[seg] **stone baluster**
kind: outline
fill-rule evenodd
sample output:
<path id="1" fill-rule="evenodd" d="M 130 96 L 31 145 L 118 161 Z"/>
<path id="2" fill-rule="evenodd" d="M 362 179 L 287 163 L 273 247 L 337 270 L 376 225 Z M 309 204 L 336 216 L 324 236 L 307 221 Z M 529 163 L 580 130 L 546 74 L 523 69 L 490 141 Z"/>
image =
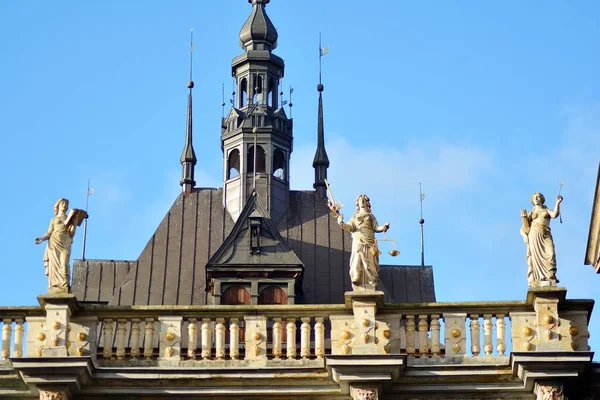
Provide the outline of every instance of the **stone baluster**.
<path id="1" fill-rule="evenodd" d="M 132 319 L 131 328 L 131 358 L 135 359 L 139 358 L 140 352 L 140 319 Z"/>
<path id="2" fill-rule="evenodd" d="M 201 332 L 202 336 L 201 340 L 202 350 L 202 357 L 204 360 L 208 360 L 211 358 L 212 344 L 212 326 L 210 318 L 203 318 L 202 321 Z"/>
<path id="3" fill-rule="evenodd" d="M 239 334 L 240 330 L 237 318 L 230 318 L 230 358 L 233 360 L 237 360 L 239 357 Z"/>
<path id="4" fill-rule="evenodd" d="M 118 360 L 123 360 L 125 357 L 126 335 L 127 327 L 127 320 L 123 319 L 119 319 L 117 327 L 117 343 L 116 356 Z"/>
<path id="5" fill-rule="evenodd" d="M 114 327 L 114 323 L 112 319 L 105 319 L 104 322 L 104 330 L 103 328 L 104 339 L 103 358 L 106 360 L 110 360 L 112 357 L 112 346 Z"/>
<path id="6" fill-rule="evenodd" d="M 274 359 L 279 359 L 282 355 L 282 329 L 281 318 L 273 318 L 273 322 L 274 321 L 272 330 L 273 334 L 273 342 L 272 351 Z"/>
<path id="7" fill-rule="evenodd" d="M 325 334 L 324 317 L 316 317 L 315 320 L 314 330 L 315 334 L 315 356 L 319 359 L 323 359 L 325 352 Z"/>
<path id="8" fill-rule="evenodd" d="M 144 356 L 147 360 L 151 360 L 153 356 L 153 352 L 154 330 L 154 318 L 148 318 L 144 321 L 146 321 L 145 329 L 144 350 Z"/>
<path id="9" fill-rule="evenodd" d="M 481 348 L 480 345 L 480 331 L 479 314 L 471 314 L 470 316 L 471 322 L 470 320 L 471 342 L 471 349 L 473 356 L 479 356 Z"/>
<path id="10" fill-rule="evenodd" d="M 499 355 L 504 355 L 506 350 L 506 345 L 505 340 L 506 336 L 506 332 L 505 315 L 503 314 L 497 314 L 496 317 L 496 325 L 497 345 L 496 349 Z"/>
<path id="11" fill-rule="evenodd" d="M 492 320 L 492 314 L 484 314 L 484 321 L 483 325 L 484 335 L 484 352 L 487 356 L 491 355 L 493 351 L 492 334 L 493 327 Z"/>
<path id="12" fill-rule="evenodd" d="M 13 358 L 21 358 L 23 355 L 23 345 L 24 329 L 23 324 L 24 320 L 20 318 L 15 319 L 15 334 L 14 343 Z"/>
<path id="13" fill-rule="evenodd" d="M 439 315 L 431 315 L 431 349 L 433 357 L 438 357 L 441 355 L 440 336 L 440 328 Z"/>
<path id="14" fill-rule="evenodd" d="M 416 350 L 415 345 L 415 322 L 414 315 L 407 315 L 406 324 L 406 351 L 409 356 L 414 356 Z"/>
<path id="15" fill-rule="evenodd" d="M 292 359 L 296 358 L 296 327 L 294 318 L 289 318 L 286 326 L 287 334 L 287 350 L 286 355 L 288 359 Z"/>
<path id="16" fill-rule="evenodd" d="M 2 348 L 0 358 L 5 360 L 9 358 L 10 354 L 10 344 L 12 328 L 12 319 L 3 319 L 2 338 Z"/>
<path id="17" fill-rule="evenodd" d="M 216 349 L 215 353 L 216 359 L 221 360 L 225 358 L 225 334 L 226 329 L 224 324 L 225 320 L 224 318 L 216 318 L 215 339 L 215 343 Z"/>
<path id="18" fill-rule="evenodd" d="M 190 318 L 188 321 L 188 352 L 187 350 L 188 359 L 193 360 L 196 358 L 196 353 L 198 338 L 198 326 L 196 318 Z"/>
<path id="19" fill-rule="evenodd" d="M 304 359 L 308 359 L 311 353 L 310 344 L 310 336 L 311 328 L 310 324 L 311 318 L 309 317 L 302 317 L 301 320 L 302 321 L 301 328 L 301 357 Z"/>
<path id="20" fill-rule="evenodd" d="M 428 315 L 419 315 L 418 329 L 419 333 L 419 351 L 422 356 L 429 354 L 428 339 L 428 321 L 427 323 Z"/>

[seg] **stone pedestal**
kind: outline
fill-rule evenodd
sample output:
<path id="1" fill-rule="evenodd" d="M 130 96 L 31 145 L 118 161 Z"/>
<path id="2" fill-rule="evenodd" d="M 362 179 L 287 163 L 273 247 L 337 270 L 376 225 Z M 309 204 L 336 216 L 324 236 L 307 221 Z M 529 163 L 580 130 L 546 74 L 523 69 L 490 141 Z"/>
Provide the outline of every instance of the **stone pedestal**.
<path id="1" fill-rule="evenodd" d="M 353 334 L 354 338 L 352 346 L 352 354 L 364 354 L 366 355 L 385 354 L 376 343 L 376 331 L 378 327 L 376 316 L 378 307 L 383 306 L 384 293 L 380 291 L 368 291 L 354 291 L 345 293 L 345 301 L 346 307 L 351 307 L 354 315 L 354 330 Z"/>
<path id="2" fill-rule="evenodd" d="M 70 324 L 70 318 L 74 311 L 78 306 L 76 298 L 73 294 L 58 294 L 54 295 L 42 295 L 37 297 L 41 307 L 46 311 L 45 330 L 45 342 L 41 347 L 41 357 L 68 357 L 68 349 L 71 344 L 69 340 Z"/>
<path id="3" fill-rule="evenodd" d="M 564 302 L 566 295 L 566 289 L 557 287 L 545 287 L 541 288 L 533 288 L 528 290 L 528 295 L 527 300 L 532 302 L 536 314 L 535 323 L 537 330 L 537 340 L 536 351 L 559 351 L 564 349 L 560 342 L 561 338 L 559 332 L 560 322 L 558 308 L 559 302 Z"/>

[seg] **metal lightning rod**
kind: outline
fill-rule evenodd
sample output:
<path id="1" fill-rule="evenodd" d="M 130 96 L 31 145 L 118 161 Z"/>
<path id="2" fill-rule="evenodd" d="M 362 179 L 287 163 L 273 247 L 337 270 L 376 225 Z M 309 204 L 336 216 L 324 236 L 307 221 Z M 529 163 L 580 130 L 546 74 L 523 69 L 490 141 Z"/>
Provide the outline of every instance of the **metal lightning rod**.
<path id="1" fill-rule="evenodd" d="M 88 220 L 87 216 L 84 220 L 84 226 L 82 250 L 82 260 L 85 260 L 86 243 L 87 235 L 87 230 Z M 85 209 L 86 213 L 88 212 L 89 202 L 89 196 L 93 193 L 93 189 L 90 188 L 90 179 L 88 178 L 87 192 L 86 197 L 86 205 Z"/>
<path id="2" fill-rule="evenodd" d="M 425 266 L 424 259 L 424 224 L 425 220 L 423 218 L 423 200 L 425 199 L 425 195 L 422 191 L 422 186 L 420 182 L 419 184 L 420 198 L 420 221 L 419 219 L 420 226 L 420 230 L 421 258 L 421 266 Z"/>

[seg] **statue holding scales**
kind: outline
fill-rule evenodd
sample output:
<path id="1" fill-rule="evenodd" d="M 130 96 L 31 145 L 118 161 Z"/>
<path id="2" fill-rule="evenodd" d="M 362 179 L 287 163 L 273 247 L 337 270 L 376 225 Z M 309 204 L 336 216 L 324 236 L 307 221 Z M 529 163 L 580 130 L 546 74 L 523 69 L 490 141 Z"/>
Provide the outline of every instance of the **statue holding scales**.
<path id="1" fill-rule="evenodd" d="M 353 290 L 375 290 L 379 280 L 379 257 L 380 253 L 375 233 L 386 232 L 390 226 L 389 221 L 380 226 L 371 210 L 370 198 L 364 194 L 359 195 L 356 200 L 356 212 L 347 223 L 344 220 L 343 216 L 340 212 L 343 206 L 340 202 L 336 202 L 333 197 L 329 184 L 325 181 L 329 197 L 328 201 L 328 205 L 331 211 L 337 218 L 338 225 L 344 230 L 351 233 L 352 237 L 352 244 L 350 262 L 350 274 Z M 394 250 L 396 256 L 398 254 L 397 250 Z"/>

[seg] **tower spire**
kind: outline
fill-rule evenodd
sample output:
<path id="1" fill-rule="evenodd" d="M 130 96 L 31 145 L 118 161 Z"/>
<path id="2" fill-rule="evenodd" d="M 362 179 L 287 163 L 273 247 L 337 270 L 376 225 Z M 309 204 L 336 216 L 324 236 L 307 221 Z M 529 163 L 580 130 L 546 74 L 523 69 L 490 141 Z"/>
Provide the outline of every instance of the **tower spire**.
<path id="1" fill-rule="evenodd" d="M 321 79 L 322 75 L 321 70 L 321 59 L 323 55 L 327 54 L 328 49 L 321 46 L 321 34 L 319 34 L 319 83 L 317 86 L 317 91 L 319 92 L 318 107 L 318 125 L 317 134 L 318 132 L 317 148 L 313 162 L 313 167 L 315 170 L 315 180 L 313 185 L 319 198 L 326 198 L 326 186 L 325 181 L 327 178 L 327 170 L 330 164 L 327 153 L 325 148 L 324 133 L 323 108 L 322 93 L 324 89 Z"/>
<path id="2" fill-rule="evenodd" d="M 185 144 L 180 160 L 182 167 L 182 178 L 180 182 L 183 194 L 190 194 L 195 186 L 196 182 L 194 180 L 194 170 L 197 160 L 193 146 L 192 133 L 192 89 L 194 85 L 192 78 L 193 54 L 194 47 L 193 36 L 193 29 L 190 30 L 190 74 L 187 86 L 189 90 L 188 99 L 186 133 Z"/>

